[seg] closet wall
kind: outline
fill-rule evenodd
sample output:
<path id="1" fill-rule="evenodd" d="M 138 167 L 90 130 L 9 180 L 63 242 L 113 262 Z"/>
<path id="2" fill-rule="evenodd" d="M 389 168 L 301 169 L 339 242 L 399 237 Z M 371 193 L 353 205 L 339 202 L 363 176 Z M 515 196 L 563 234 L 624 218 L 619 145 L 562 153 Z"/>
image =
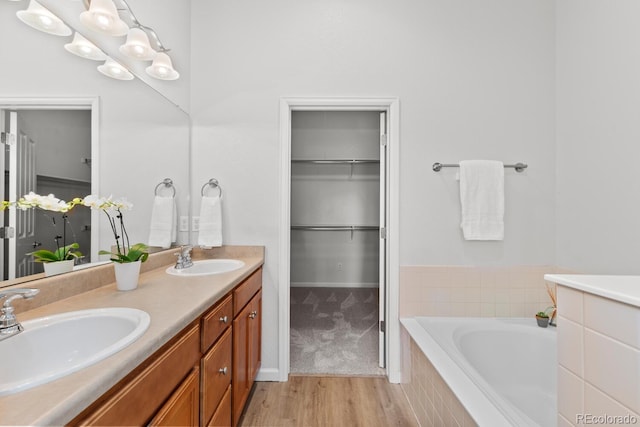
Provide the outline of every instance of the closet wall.
<path id="1" fill-rule="evenodd" d="M 292 115 L 291 146 L 291 287 L 378 287 L 379 256 L 380 148 L 380 113 L 376 111 L 294 111 Z"/>

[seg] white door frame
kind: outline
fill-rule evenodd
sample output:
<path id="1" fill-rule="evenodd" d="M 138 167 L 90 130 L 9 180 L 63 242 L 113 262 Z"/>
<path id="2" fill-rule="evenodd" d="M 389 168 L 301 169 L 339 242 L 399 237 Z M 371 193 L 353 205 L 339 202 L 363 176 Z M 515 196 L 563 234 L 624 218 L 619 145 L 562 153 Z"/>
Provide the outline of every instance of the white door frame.
<path id="1" fill-rule="evenodd" d="M 100 109 L 99 111 L 100 100 L 98 96 L 91 96 L 89 97 L 0 97 L 0 109 L 33 110 L 59 109 L 64 110 L 91 110 L 91 194 L 99 194 L 99 125 Z M 98 260 L 99 242 L 99 227 L 93 225 L 90 230 L 91 236 L 91 261 Z M 98 224 L 99 218 L 99 211 L 91 209 L 91 221 L 92 225 Z"/>
<path id="2" fill-rule="evenodd" d="M 386 336 L 387 340 L 386 358 L 387 364 L 386 371 L 389 381 L 393 383 L 400 383 L 400 334 L 398 308 L 399 292 L 399 146 L 400 139 L 399 124 L 399 99 L 395 97 L 365 98 L 283 97 L 280 101 L 280 171 L 281 191 L 280 212 L 279 267 L 278 304 L 279 344 L 278 377 L 270 380 L 287 381 L 290 368 L 290 296 L 289 292 L 290 280 L 290 189 L 291 163 L 291 111 L 296 110 L 343 110 L 361 111 L 366 110 L 387 111 L 389 127 L 388 138 L 388 194 L 387 243 L 388 247 Z"/>

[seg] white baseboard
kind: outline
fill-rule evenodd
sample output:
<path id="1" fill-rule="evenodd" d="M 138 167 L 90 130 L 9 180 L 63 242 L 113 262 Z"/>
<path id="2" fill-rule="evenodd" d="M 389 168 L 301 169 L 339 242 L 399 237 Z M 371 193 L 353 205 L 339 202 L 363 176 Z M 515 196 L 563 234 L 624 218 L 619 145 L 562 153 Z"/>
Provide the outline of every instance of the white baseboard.
<path id="1" fill-rule="evenodd" d="M 300 287 L 323 288 L 379 288 L 379 282 L 367 282 L 357 283 L 349 282 L 345 283 L 329 282 L 291 282 L 289 287 Z"/>
<path id="2" fill-rule="evenodd" d="M 256 377 L 256 381 L 273 382 L 282 382 L 279 369 L 275 368 L 261 368 L 258 372 Z"/>

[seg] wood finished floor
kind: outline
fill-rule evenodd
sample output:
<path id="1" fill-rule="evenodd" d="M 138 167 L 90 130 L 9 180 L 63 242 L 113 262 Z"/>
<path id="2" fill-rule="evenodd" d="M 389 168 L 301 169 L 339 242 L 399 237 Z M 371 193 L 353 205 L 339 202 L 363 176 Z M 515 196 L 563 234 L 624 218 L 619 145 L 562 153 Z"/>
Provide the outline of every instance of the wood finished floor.
<path id="1" fill-rule="evenodd" d="M 289 382 L 257 382 L 240 425 L 244 427 L 362 427 L 419 426 L 399 384 L 392 384 L 384 377 L 336 377 L 314 376 L 290 376 Z"/>

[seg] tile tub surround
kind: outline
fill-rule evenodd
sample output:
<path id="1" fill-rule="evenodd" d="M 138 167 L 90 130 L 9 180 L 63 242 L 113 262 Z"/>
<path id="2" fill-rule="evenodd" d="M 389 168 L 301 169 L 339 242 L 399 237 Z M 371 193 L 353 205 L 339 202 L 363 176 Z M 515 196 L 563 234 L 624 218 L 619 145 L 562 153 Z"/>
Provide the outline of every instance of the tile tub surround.
<path id="1" fill-rule="evenodd" d="M 558 426 L 578 426 L 595 423 L 602 424 L 640 424 L 640 310 L 640 277 L 621 276 L 549 275 L 545 279 L 558 284 L 558 388 Z"/>
<path id="2" fill-rule="evenodd" d="M 556 266 L 533 266 L 481 267 L 475 266 L 400 266 L 400 296 L 399 307 L 400 317 L 427 316 L 480 317 L 532 317 L 539 311 L 544 310 L 552 304 L 546 290 L 544 278 L 544 274 L 561 271 Z"/>
<path id="3" fill-rule="evenodd" d="M 0 397 L 0 425 L 64 425 L 109 389 L 212 305 L 264 263 L 264 247 L 247 247 L 230 248 L 235 258 L 245 261 L 245 266 L 235 271 L 219 275 L 195 277 L 178 277 L 167 274 L 164 270 L 175 262 L 174 250 L 165 252 L 166 257 L 147 264 L 150 269 L 142 273 L 138 288 L 132 291 L 123 292 L 117 291 L 115 283 L 111 282 L 96 288 L 91 280 L 86 280 L 94 289 L 78 292 L 74 295 L 67 295 L 56 301 L 18 314 L 18 320 L 23 321 L 59 313 L 84 309 L 106 307 L 131 307 L 147 311 L 151 317 L 149 329 L 136 341 L 117 353 L 80 371 L 44 385 L 15 394 Z M 229 257 L 229 252 L 222 249 L 216 251 L 198 253 L 198 257 L 214 258 Z"/>
<path id="4" fill-rule="evenodd" d="M 421 426 L 435 426 L 470 427 L 477 425 L 431 363 L 405 329 L 402 327 L 402 335 L 403 344 L 409 347 L 410 352 L 404 352 L 403 377 L 409 380 L 400 384 Z"/>

